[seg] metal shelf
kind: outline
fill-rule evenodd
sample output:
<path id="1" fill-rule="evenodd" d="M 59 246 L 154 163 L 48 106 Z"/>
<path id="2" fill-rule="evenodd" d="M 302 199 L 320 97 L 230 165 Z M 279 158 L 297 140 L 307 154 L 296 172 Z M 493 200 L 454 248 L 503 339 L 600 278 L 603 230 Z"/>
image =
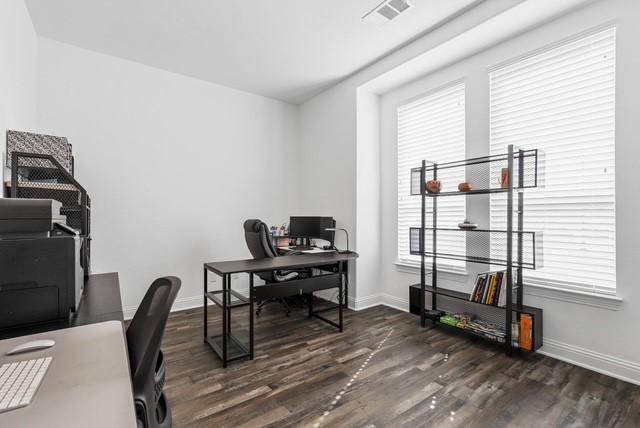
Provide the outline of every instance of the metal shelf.
<path id="1" fill-rule="evenodd" d="M 506 248 L 509 232 L 508 230 L 472 229 L 425 227 L 425 242 L 424 247 L 424 256 L 482 264 L 490 264 L 500 266 L 508 266 L 509 262 L 505 251 L 492 253 L 492 249 Z M 535 269 L 542 266 L 542 258 L 539 251 L 542 234 L 536 232 L 515 230 L 510 232 L 515 245 L 521 240 L 522 246 L 522 257 L 511 260 L 512 267 L 518 268 Z M 433 252 L 433 234 L 439 239 L 452 240 L 465 238 L 465 254 L 459 254 Z M 410 254 L 420 256 L 420 228 L 414 227 L 409 229 L 409 246 Z"/>
<path id="2" fill-rule="evenodd" d="M 227 334 L 227 356 L 226 361 L 229 362 L 251 356 L 249 350 L 241 343 L 239 339 L 232 334 Z M 209 345 L 218 355 L 224 362 L 225 360 L 223 354 L 223 344 L 222 346 L 223 337 L 221 334 L 216 336 L 210 336 L 205 339 Z"/>
<path id="3" fill-rule="evenodd" d="M 486 306 L 502 310 L 506 310 L 506 306 L 502 306 L 492 305 L 480 302 L 477 302 L 469 300 L 469 293 L 461 292 L 454 290 L 439 288 L 435 289 L 431 286 L 425 285 L 425 291 L 430 293 L 460 300 L 473 305 Z M 513 312 L 530 314 L 534 316 L 542 315 L 542 310 L 538 308 L 523 305 L 522 307 L 518 307 L 515 303 L 511 305 Z M 414 284 L 409 287 L 420 288 L 420 284 Z M 514 291 L 518 288 L 514 286 Z"/>
<path id="4" fill-rule="evenodd" d="M 437 164 L 425 161 L 424 173 L 425 181 L 430 180 L 435 172 L 443 187 L 439 193 L 429 193 L 424 189 L 424 196 L 431 197 L 471 195 L 477 195 L 497 193 L 509 193 L 508 184 L 502 186 L 499 181 L 502 170 L 508 168 L 510 154 L 506 153 Z M 539 177 L 538 170 L 541 163 L 542 153 L 535 149 L 514 152 L 511 166 L 512 190 L 516 191 L 539 187 L 543 184 Z M 410 185 L 410 195 L 421 195 L 421 186 L 420 179 L 422 172 L 422 167 L 411 168 Z M 457 185 L 464 180 L 472 185 L 472 190 L 465 192 L 459 192 Z"/>
<path id="5" fill-rule="evenodd" d="M 225 293 L 226 299 L 226 309 L 231 309 L 240 307 L 244 307 L 250 305 L 249 299 L 241 294 L 234 290 L 229 290 Z M 223 290 L 216 290 L 214 291 L 210 291 L 204 294 L 218 306 L 222 308 L 223 306 L 223 302 L 222 298 Z M 235 297 L 236 301 L 232 299 L 231 296 Z"/>
<path id="6" fill-rule="evenodd" d="M 503 193 L 508 191 L 508 189 L 502 188 L 492 188 L 488 189 L 478 189 L 472 190 L 465 192 L 458 191 L 454 191 L 435 193 L 425 193 L 425 196 L 430 197 L 456 196 L 478 195 L 485 194 L 499 193 Z"/>
<path id="7" fill-rule="evenodd" d="M 454 326 L 439 321 L 435 321 L 437 325 L 453 332 L 463 334 L 496 343 L 501 345 L 506 346 L 506 335 L 502 337 L 502 340 L 499 340 L 497 336 L 492 336 L 486 335 L 480 332 L 475 331 L 471 329 L 462 328 Z M 510 346 L 515 349 L 517 349 L 512 345 Z"/>

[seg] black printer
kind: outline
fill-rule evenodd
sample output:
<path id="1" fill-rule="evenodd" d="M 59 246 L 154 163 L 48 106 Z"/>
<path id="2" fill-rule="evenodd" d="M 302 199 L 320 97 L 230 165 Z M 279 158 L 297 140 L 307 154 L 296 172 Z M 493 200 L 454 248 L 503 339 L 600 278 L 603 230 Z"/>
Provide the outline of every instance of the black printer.
<path id="1" fill-rule="evenodd" d="M 64 319 L 72 317 L 79 307 L 82 295 L 84 281 L 80 256 L 81 238 L 76 230 L 67 226 L 65 216 L 60 215 L 61 203 L 55 200 L 39 199 L 0 198 L 0 329 L 4 329 Z"/>

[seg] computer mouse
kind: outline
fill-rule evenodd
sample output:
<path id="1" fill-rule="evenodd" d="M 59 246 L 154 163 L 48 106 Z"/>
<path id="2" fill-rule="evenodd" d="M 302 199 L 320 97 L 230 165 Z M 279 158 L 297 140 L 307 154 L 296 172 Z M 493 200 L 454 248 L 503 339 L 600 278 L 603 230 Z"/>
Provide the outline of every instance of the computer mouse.
<path id="1" fill-rule="evenodd" d="M 45 349 L 49 348 L 55 345 L 55 340 L 43 339 L 41 340 L 36 340 L 28 342 L 22 344 L 17 346 L 6 353 L 6 355 L 11 355 L 29 352 Z"/>

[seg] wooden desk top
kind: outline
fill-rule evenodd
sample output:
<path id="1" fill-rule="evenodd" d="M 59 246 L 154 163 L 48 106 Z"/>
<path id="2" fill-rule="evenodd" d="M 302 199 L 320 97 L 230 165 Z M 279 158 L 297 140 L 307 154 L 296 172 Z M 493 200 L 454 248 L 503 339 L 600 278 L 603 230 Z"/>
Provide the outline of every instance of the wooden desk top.
<path id="1" fill-rule="evenodd" d="M 109 321 L 100 323 L 9 339 L 0 341 L 0 364 L 28 359 L 52 356 L 53 360 L 30 406 L 0 413 L 0 427 L 59 428 L 91 427 L 96 428 L 136 428 L 136 421 L 129 365 L 122 321 Z M 53 339 L 56 343 L 53 348 L 6 357 L 6 352 L 17 345 L 35 339 Z"/>
<path id="2" fill-rule="evenodd" d="M 251 259 L 205 263 L 205 268 L 220 275 L 239 273 L 251 273 L 278 270 L 283 270 L 299 268 L 319 266 L 333 264 L 342 261 L 346 261 L 357 258 L 358 254 L 354 252 L 345 253 L 331 252 L 330 253 L 308 254 L 304 254 L 261 259 L 257 260 Z"/>

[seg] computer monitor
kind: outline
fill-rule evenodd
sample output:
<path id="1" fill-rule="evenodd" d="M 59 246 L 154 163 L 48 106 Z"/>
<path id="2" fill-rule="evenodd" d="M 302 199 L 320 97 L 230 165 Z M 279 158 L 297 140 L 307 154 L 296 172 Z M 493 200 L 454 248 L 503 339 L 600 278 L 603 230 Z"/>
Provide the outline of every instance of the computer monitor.
<path id="1" fill-rule="evenodd" d="M 291 216 L 289 224 L 289 236 L 295 238 L 323 239 L 333 244 L 335 232 L 333 231 L 327 231 L 326 228 L 335 228 L 335 222 L 333 217 L 307 216 Z"/>

